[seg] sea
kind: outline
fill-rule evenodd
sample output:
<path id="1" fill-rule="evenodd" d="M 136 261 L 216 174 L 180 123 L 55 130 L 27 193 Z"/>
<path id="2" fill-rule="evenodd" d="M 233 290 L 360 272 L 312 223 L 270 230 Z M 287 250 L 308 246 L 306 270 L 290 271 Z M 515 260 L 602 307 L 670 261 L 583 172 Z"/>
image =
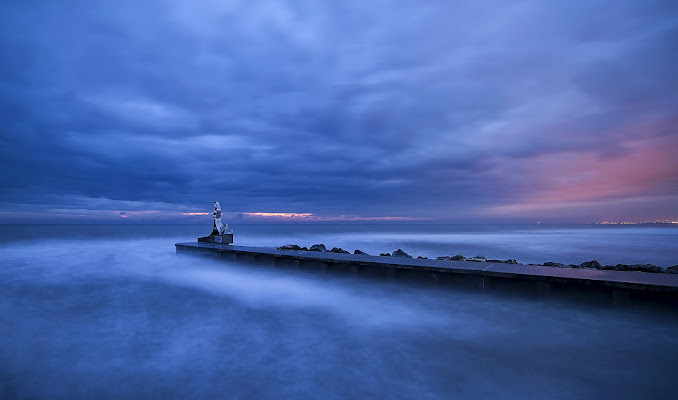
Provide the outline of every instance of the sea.
<path id="1" fill-rule="evenodd" d="M 481 399 L 675 399 L 678 371 L 678 310 L 664 307 L 636 307 L 463 291 L 397 281 L 357 279 L 260 264 L 235 263 L 176 253 L 174 243 L 192 241 L 211 232 L 205 225 L 0 225 L 0 399 Z M 432 257 L 458 254 L 533 263 L 549 261 L 577 264 L 595 259 L 602 264 L 651 264 L 666 267 L 678 264 L 678 227 L 667 225 L 546 225 L 302 224 L 240 225 L 232 225 L 236 244 L 248 246 L 311 245 L 317 243 L 376 254 L 402 249 L 414 256 Z"/>

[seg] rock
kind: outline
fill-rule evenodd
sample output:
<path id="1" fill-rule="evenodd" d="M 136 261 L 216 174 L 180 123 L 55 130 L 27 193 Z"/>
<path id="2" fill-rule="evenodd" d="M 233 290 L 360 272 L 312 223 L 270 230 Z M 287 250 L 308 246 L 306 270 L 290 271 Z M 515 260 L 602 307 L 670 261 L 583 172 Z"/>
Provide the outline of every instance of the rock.
<path id="1" fill-rule="evenodd" d="M 678 265 L 673 265 L 675 266 L 669 267 L 668 266 L 667 270 L 673 270 L 678 271 Z"/>
<path id="2" fill-rule="evenodd" d="M 389 253 L 381 253 L 380 256 L 391 256 L 391 254 Z"/>
<path id="3" fill-rule="evenodd" d="M 428 259 L 428 257 L 426 257 L 418 256 L 417 259 Z"/>
<path id="4" fill-rule="evenodd" d="M 457 255 L 453 256 L 443 256 L 435 258 L 438 260 L 443 260 L 460 261 L 465 259 L 466 258 L 462 255 Z"/>
<path id="5" fill-rule="evenodd" d="M 580 266 L 575 264 L 568 264 L 567 267 L 572 268 L 580 268 Z"/>
<path id="6" fill-rule="evenodd" d="M 616 266 L 610 265 L 604 265 L 603 267 L 602 265 L 600 269 L 605 270 L 616 270 Z"/>
<path id="7" fill-rule="evenodd" d="M 349 254 L 351 253 L 347 251 L 337 247 L 335 247 L 330 250 L 330 251 L 334 253 L 342 253 Z"/>
<path id="8" fill-rule="evenodd" d="M 629 265 L 629 269 L 633 271 L 647 272 L 654 273 L 658 273 L 662 271 L 661 267 L 650 264 L 638 264 L 634 265 Z"/>
<path id="9" fill-rule="evenodd" d="M 299 250 L 303 249 L 299 246 L 295 244 L 288 244 L 281 246 L 277 247 L 278 250 Z"/>
<path id="10" fill-rule="evenodd" d="M 514 259 L 501 260 L 497 259 L 487 259 L 486 261 L 490 263 L 499 263 L 514 264 L 518 264 L 516 260 Z"/>
<path id="11" fill-rule="evenodd" d="M 598 261 L 594 260 L 586 262 L 585 262 L 581 264 L 580 265 L 581 268 L 598 269 L 600 269 L 601 265 Z"/>
<path id="12" fill-rule="evenodd" d="M 661 273 L 678 274 L 678 265 L 676 266 L 670 267 L 662 269 Z"/>
<path id="13" fill-rule="evenodd" d="M 483 256 L 478 256 L 474 257 L 465 259 L 465 261 L 480 262 L 485 262 L 488 260 Z"/>
<path id="14" fill-rule="evenodd" d="M 561 263 L 553 262 L 546 262 L 542 264 L 545 266 L 552 267 L 565 268 L 565 264 Z"/>
<path id="15" fill-rule="evenodd" d="M 356 249 L 354 252 L 354 254 L 359 255 L 369 255 L 369 254 L 360 250 Z"/>
<path id="16" fill-rule="evenodd" d="M 304 246 L 303 248 L 302 246 L 300 250 L 305 251 L 309 251 L 309 249 L 308 248 Z"/>
<path id="17" fill-rule="evenodd" d="M 327 251 L 326 246 L 323 244 L 315 244 L 310 247 L 309 251 L 323 252 Z"/>
<path id="18" fill-rule="evenodd" d="M 398 249 L 392 253 L 393 258 L 394 257 L 413 258 L 412 256 L 405 252 L 401 249 Z"/>
<path id="19" fill-rule="evenodd" d="M 629 270 L 629 266 L 624 264 L 618 264 L 613 268 L 616 270 L 621 271 L 625 271 Z"/>

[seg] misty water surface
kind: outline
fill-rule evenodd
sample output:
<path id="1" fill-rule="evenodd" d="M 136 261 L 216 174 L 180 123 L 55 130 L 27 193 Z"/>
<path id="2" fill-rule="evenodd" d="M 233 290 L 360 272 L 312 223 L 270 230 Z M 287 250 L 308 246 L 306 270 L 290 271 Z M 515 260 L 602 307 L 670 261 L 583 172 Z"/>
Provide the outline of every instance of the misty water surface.
<path id="1" fill-rule="evenodd" d="M 252 266 L 175 254 L 174 242 L 192 240 L 204 227 L 51 227 L 44 229 L 3 226 L 0 248 L 0 398 L 241 398 L 245 399 L 316 398 L 521 398 L 672 398 L 678 354 L 678 319 L 673 311 L 616 307 L 450 291 L 395 282 L 350 280 L 337 276 L 323 276 L 271 266 Z M 284 236 L 281 228 L 241 228 L 243 241 L 275 242 Z M 369 251 L 401 233 L 382 227 L 353 240 Z M 342 238 L 341 228 L 316 226 L 305 232 L 293 232 L 293 238 Z M 437 239 L 442 232 L 421 228 L 420 234 Z"/>

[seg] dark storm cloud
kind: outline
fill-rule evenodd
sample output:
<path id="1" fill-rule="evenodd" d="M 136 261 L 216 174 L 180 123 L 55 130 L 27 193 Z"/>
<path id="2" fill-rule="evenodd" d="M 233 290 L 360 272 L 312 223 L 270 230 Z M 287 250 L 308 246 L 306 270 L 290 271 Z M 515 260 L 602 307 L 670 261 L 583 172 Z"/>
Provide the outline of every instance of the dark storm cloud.
<path id="1" fill-rule="evenodd" d="M 308 212 L 327 215 L 404 216 L 450 219 L 558 217 L 563 210 L 550 206 L 579 207 L 577 212 L 592 218 L 605 201 L 637 200 L 636 216 L 648 205 L 669 213 L 678 193 L 676 171 L 678 88 L 678 8 L 672 1 L 570 2 L 566 4 L 482 2 L 461 3 L 396 1 L 350 2 L 275 1 L 265 2 L 171 0 L 138 2 L 124 1 L 5 2 L 0 8 L 0 166 L 0 211 L 107 209 L 200 210 L 216 198 L 231 212 Z M 625 159 L 646 172 L 615 176 Z M 576 163 L 589 169 L 561 168 Z M 575 211 L 564 219 L 576 219 Z"/>

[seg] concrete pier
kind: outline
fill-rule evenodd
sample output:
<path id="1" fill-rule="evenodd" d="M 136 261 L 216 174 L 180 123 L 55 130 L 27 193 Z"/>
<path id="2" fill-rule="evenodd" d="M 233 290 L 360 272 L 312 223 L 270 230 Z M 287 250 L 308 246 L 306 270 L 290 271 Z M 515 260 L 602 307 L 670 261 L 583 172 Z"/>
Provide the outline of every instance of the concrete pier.
<path id="1" fill-rule="evenodd" d="M 437 260 L 306 251 L 280 250 L 273 248 L 237 246 L 203 242 L 176 243 L 176 253 L 197 253 L 220 259 L 235 261 L 269 260 L 274 264 L 299 270 L 302 265 L 316 265 L 318 270 L 324 272 L 334 271 L 347 273 L 353 276 L 380 276 L 392 280 L 403 280 L 426 281 L 438 286 L 445 284 L 477 289 L 483 293 L 504 290 L 528 292 L 542 298 L 561 293 L 598 296 L 615 304 L 627 304 L 633 301 L 645 301 L 678 304 L 678 274 L 648 273 L 643 272 L 564 268 L 483 262 Z"/>

